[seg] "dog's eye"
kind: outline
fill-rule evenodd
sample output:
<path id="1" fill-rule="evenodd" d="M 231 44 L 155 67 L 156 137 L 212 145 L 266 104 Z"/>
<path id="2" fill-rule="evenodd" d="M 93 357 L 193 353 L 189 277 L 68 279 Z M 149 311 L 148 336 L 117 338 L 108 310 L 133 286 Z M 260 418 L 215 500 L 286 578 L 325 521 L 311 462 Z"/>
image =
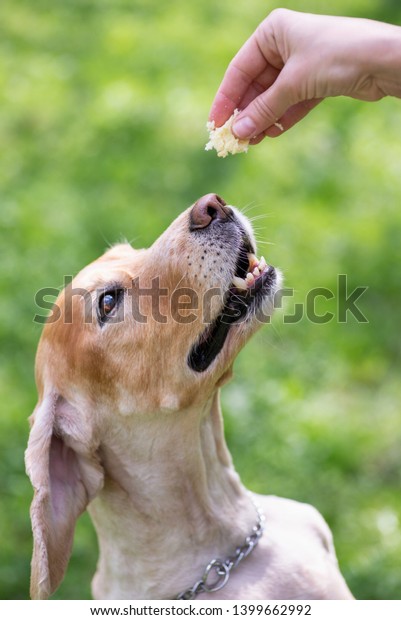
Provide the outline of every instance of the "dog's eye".
<path id="1" fill-rule="evenodd" d="M 98 311 L 100 320 L 103 321 L 112 316 L 118 305 L 118 303 L 123 293 L 123 289 L 117 288 L 118 289 L 107 290 L 100 296 L 98 306 Z"/>

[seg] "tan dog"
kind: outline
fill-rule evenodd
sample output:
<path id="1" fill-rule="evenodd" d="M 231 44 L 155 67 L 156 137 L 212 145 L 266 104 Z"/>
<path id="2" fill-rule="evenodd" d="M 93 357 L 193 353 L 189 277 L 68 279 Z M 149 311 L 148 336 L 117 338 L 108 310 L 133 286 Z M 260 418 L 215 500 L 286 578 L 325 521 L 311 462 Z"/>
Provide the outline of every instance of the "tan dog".
<path id="1" fill-rule="evenodd" d="M 315 508 L 303 504 L 270 496 L 258 498 L 265 517 L 265 532 L 261 535 L 262 518 L 235 471 L 225 443 L 219 401 L 219 387 L 230 378 L 232 362 L 243 345 L 273 310 L 274 297 L 280 286 L 280 273 L 256 258 L 254 236 L 246 218 L 215 195 L 210 193 L 181 215 L 148 250 L 134 250 L 128 245 L 118 245 L 80 272 L 59 297 L 41 338 L 37 356 L 37 382 L 40 399 L 31 419 L 32 426 L 26 457 L 27 470 L 35 490 L 31 511 L 34 540 L 31 583 L 32 598 L 48 598 L 60 584 L 68 564 L 77 517 L 88 507 L 99 538 L 100 556 L 93 584 L 93 596 L 102 599 L 172 599 L 185 590 L 185 597 L 240 599 L 295 599 L 352 598 L 339 571 L 329 529 Z M 213 558 L 222 562 L 208 567 L 209 575 L 201 578 Z"/>

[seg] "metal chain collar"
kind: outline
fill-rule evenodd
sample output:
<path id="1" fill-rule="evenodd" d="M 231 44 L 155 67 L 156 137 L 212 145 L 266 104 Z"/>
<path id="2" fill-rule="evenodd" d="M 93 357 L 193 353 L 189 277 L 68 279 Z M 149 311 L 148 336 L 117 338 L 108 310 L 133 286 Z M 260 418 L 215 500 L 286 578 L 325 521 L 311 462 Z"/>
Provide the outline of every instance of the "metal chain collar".
<path id="1" fill-rule="evenodd" d="M 258 517 L 256 525 L 252 529 L 251 535 L 247 536 L 243 544 L 235 549 L 235 553 L 223 561 L 219 559 L 213 559 L 207 566 L 201 579 L 190 588 L 177 595 L 176 600 L 192 600 L 196 598 L 198 594 L 206 592 L 207 593 L 217 592 L 225 586 L 229 579 L 232 570 L 236 569 L 241 562 L 251 553 L 258 543 L 263 533 L 264 529 L 265 516 L 263 514 L 259 505 L 252 498 Z"/>

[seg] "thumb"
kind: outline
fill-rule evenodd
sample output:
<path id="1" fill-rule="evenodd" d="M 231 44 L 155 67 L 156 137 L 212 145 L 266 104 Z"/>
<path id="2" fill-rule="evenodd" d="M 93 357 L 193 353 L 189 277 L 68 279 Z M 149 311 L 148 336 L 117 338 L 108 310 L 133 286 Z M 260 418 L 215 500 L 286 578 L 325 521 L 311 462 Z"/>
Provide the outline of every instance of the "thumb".
<path id="1" fill-rule="evenodd" d="M 249 139 L 259 135 L 277 122 L 289 108 L 298 102 L 294 95 L 294 89 L 289 87 L 289 83 L 284 74 L 284 69 L 279 75 L 273 85 L 253 100 L 237 117 L 233 125 L 233 132 L 238 139 Z"/>

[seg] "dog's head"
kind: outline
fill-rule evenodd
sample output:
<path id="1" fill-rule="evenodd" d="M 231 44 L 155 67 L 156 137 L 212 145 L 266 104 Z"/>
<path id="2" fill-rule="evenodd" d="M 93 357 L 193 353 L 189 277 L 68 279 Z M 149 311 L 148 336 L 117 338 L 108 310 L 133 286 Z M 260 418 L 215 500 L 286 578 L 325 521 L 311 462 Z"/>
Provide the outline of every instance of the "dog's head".
<path id="1" fill-rule="evenodd" d="M 32 428 L 26 456 L 27 469 L 35 489 L 31 512 L 34 536 L 31 593 L 34 598 L 45 598 L 59 586 L 69 558 L 76 519 L 102 487 L 103 475 L 98 450 L 115 420 L 146 414 L 170 415 L 205 402 L 228 377 L 235 356 L 252 333 L 270 317 L 280 285 L 280 273 L 256 257 L 256 246 L 251 226 L 245 217 L 214 194 L 208 194 L 179 216 L 148 250 L 135 250 L 127 244 L 115 246 L 80 272 L 59 297 L 45 327 L 39 346 L 36 365 L 39 402 L 31 418 Z"/>

